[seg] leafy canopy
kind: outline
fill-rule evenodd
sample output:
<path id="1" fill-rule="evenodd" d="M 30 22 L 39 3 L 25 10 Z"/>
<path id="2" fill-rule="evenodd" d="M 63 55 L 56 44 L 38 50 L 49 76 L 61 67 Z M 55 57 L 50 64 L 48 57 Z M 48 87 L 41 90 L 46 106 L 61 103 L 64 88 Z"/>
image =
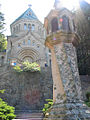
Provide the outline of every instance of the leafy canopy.
<path id="1" fill-rule="evenodd" d="M 5 51 L 7 46 L 7 42 L 4 34 L 3 34 L 5 22 L 4 24 L 4 13 L 3 15 L 0 11 L 0 52 L 4 52 Z"/>
<path id="2" fill-rule="evenodd" d="M 3 15 L 0 11 L 0 33 L 2 33 L 3 32 L 5 23 L 4 22 L 4 13 Z"/>
<path id="3" fill-rule="evenodd" d="M 6 50 L 7 46 L 7 41 L 4 35 L 0 33 L 0 52 L 4 52 Z"/>

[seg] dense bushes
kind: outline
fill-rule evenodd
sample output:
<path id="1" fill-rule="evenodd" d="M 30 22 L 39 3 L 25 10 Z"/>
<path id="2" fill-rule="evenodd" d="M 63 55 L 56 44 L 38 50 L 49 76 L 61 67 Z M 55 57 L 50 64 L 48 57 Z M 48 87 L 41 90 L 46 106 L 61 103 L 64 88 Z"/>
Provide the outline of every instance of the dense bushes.
<path id="1" fill-rule="evenodd" d="M 32 63 L 30 63 L 27 61 L 24 62 L 20 65 L 22 66 L 15 65 L 17 66 L 13 67 L 16 72 L 30 72 L 28 71 L 33 72 L 40 72 L 40 67 L 36 62 Z"/>
<path id="2" fill-rule="evenodd" d="M 11 120 L 15 118 L 17 116 L 14 114 L 15 108 L 11 106 L 10 106 L 0 98 L 0 120 Z M 0 93 L 4 93 L 4 90 L 0 90 Z"/>

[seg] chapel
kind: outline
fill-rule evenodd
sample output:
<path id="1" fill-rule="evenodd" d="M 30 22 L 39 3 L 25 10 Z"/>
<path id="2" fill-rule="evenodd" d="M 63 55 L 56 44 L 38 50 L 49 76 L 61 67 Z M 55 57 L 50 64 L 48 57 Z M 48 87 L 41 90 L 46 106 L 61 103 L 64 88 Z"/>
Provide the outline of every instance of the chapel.
<path id="1" fill-rule="evenodd" d="M 8 36 L 7 39 L 8 44 L 7 47 L 7 52 L 6 61 L 12 65 L 17 65 L 22 63 L 20 62 L 23 62 L 27 60 L 31 63 L 33 62 L 37 62 L 40 66 L 44 67 L 47 63 L 48 65 L 48 48 L 45 48 L 44 41 L 45 43 L 46 34 L 45 29 L 43 25 L 39 20 L 31 8 L 30 7 L 20 16 L 10 25 L 11 35 L 12 36 Z"/>

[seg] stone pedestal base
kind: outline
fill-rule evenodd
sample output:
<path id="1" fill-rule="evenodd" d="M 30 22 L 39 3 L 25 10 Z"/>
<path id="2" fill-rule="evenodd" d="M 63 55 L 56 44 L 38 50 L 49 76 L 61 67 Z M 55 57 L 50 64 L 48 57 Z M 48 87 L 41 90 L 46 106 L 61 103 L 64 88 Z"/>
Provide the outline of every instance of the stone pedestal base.
<path id="1" fill-rule="evenodd" d="M 53 105 L 54 106 L 50 109 L 49 109 L 48 113 L 49 112 L 45 117 L 43 120 L 90 120 L 90 112 L 87 108 L 83 103 L 65 103 L 61 104 L 57 104 Z"/>

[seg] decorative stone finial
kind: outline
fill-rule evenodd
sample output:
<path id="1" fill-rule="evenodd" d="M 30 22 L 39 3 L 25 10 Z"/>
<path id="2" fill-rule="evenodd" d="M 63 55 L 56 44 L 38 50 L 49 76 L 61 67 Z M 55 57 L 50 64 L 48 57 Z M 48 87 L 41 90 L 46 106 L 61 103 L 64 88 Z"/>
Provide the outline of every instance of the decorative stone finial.
<path id="1" fill-rule="evenodd" d="M 30 4 L 28 4 L 29 8 L 31 8 L 33 6 Z"/>
<path id="2" fill-rule="evenodd" d="M 55 1 L 54 5 L 55 9 L 61 9 L 62 7 L 62 2 L 59 0 L 55 0 Z"/>

